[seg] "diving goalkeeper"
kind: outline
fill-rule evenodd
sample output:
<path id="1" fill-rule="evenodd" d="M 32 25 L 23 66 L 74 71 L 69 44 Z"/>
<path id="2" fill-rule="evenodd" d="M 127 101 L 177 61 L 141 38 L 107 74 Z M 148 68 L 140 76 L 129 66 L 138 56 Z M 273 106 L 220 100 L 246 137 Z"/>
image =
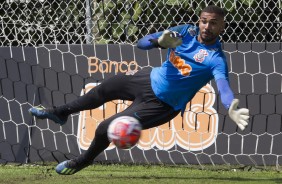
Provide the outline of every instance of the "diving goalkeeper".
<path id="1" fill-rule="evenodd" d="M 60 174 L 67 175 L 73 174 L 90 165 L 97 156 L 108 147 L 110 143 L 107 137 L 107 129 L 112 120 L 121 116 L 132 116 L 138 119 L 142 125 L 142 129 L 147 129 L 161 125 L 169 121 L 185 110 L 186 105 L 203 86 L 207 84 L 210 80 L 215 79 L 222 103 L 227 110 L 230 117 L 242 131 L 248 125 L 249 117 L 249 110 L 244 108 L 238 108 L 239 99 L 235 99 L 229 84 L 227 63 L 219 41 L 219 34 L 224 31 L 225 24 L 224 21 L 224 12 L 221 8 L 212 5 L 205 8 L 200 12 L 199 26 L 187 25 L 180 25 L 161 32 L 157 32 L 153 34 L 147 35 L 138 41 L 137 47 L 144 50 L 159 48 L 167 49 L 167 55 L 166 59 L 160 67 L 145 67 L 139 71 L 133 74 L 119 74 L 107 79 L 84 95 L 70 103 L 61 106 L 50 108 L 34 107 L 28 110 L 34 116 L 41 119 L 48 118 L 61 125 L 66 123 L 69 115 L 76 112 L 93 109 L 98 107 L 109 101 L 118 99 L 134 101 L 128 108 L 121 112 L 116 114 L 100 123 L 96 130 L 94 139 L 86 152 L 71 160 L 67 160 L 58 164 L 55 171 Z"/>

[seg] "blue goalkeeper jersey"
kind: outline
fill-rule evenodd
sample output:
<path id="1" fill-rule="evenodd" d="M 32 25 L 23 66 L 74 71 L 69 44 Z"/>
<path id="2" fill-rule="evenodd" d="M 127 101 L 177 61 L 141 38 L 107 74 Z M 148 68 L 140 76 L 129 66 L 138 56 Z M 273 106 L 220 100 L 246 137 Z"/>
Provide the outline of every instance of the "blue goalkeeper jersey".
<path id="1" fill-rule="evenodd" d="M 214 45 L 204 45 L 197 41 L 197 36 L 199 32 L 198 27 L 190 25 L 182 25 L 180 26 L 172 27 L 170 30 L 176 31 L 182 35 L 183 44 L 173 49 L 169 49 L 165 60 L 161 67 L 154 67 L 151 73 L 151 83 L 153 91 L 158 98 L 170 105 L 176 110 L 185 110 L 186 105 L 202 87 L 206 85 L 211 80 L 225 79 L 228 80 L 228 71 L 226 59 L 221 47 L 221 44 L 218 39 Z M 158 32 L 151 35 L 155 38 L 161 36 L 162 32 Z"/>

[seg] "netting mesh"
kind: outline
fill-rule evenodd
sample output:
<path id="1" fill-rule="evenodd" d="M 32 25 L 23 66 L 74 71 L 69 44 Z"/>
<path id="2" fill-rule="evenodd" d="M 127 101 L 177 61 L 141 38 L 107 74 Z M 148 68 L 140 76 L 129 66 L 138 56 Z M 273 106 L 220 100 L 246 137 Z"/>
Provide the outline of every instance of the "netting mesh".
<path id="1" fill-rule="evenodd" d="M 45 107 L 61 105 L 70 102 L 78 97 L 110 75 L 114 75 L 114 71 L 110 72 L 107 61 L 116 61 L 123 71 L 127 71 L 121 63 L 136 60 L 140 67 L 159 65 L 165 54 L 165 50 L 138 51 L 134 45 L 95 45 L 77 45 L 45 46 L 33 48 L 23 47 L 7 47 L 1 48 L 0 67 L 0 125 L 1 129 L 0 140 L 0 163 L 21 162 L 21 163 L 30 162 L 62 161 L 77 156 L 90 145 L 96 128 L 103 120 L 127 107 L 129 103 L 122 101 L 110 102 L 97 109 L 73 114 L 69 119 L 66 125 L 60 126 L 49 120 L 42 120 L 33 118 L 27 113 L 29 108 L 36 105 L 41 105 Z M 202 89 L 187 106 L 183 117 L 179 116 L 166 124 L 143 132 L 144 137 L 137 146 L 127 150 L 121 150 L 111 147 L 98 157 L 98 161 L 110 161 L 144 163 L 160 163 L 198 165 L 213 164 L 211 165 L 226 164 L 264 166 L 273 165 L 280 169 L 282 162 L 282 149 L 280 145 L 282 125 L 282 94 L 282 82 L 281 43 L 261 43 L 253 44 L 243 43 L 241 44 L 224 44 L 224 48 L 230 70 L 230 81 L 236 97 L 240 99 L 240 106 L 250 108 L 251 117 L 250 124 L 244 132 L 240 131 L 236 125 L 229 119 L 227 114 L 214 90 L 215 86 L 214 82 Z M 103 64 L 104 68 L 97 68 L 98 64 L 94 65 L 91 71 L 86 67 L 89 63 L 89 55 L 97 57 Z M 94 72 L 96 69 L 105 71 L 104 73 Z"/>
<path id="2" fill-rule="evenodd" d="M 186 23 L 197 24 L 199 11 L 208 4 L 215 4 L 225 9 L 226 13 L 226 30 L 221 39 L 226 42 L 275 42 L 281 40 L 281 1 L 263 0 L 254 1 L 240 0 L 218 0 L 214 1 L 206 0 L 180 0 L 174 1 L 154 0 L 127 0 L 129 1 L 119 0 L 112 1 L 106 0 L 95 1 L 89 0 L 64 0 L 60 1 L 46 0 L 7 0 L 0 3 L 1 30 L 0 37 L 0 42 L 1 46 L 14 45 L 12 46 L 24 45 L 88 43 L 127 43 L 134 44 L 140 38 L 149 33 L 157 31 L 162 31 L 168 27 Z"/>
<path id="3" fill-rule="evenodd" d="M 254 1 L 248 0 L 170 0 L 166 1 L 160 0 L 97 1 L 67 0 L 58 1 L 50 0 L 8 0 L 0 2 L 0 47 L 0 123 L 0 163 L 18 162 L 61 161 L 78 155 L 89 146 L 95 129 L 102 120 L 128 106 L 124 101 L 112 102 L 96 110 L 73 114 L 69 119 L 67 125 L 61 126 L 55 124 L 51 121 L 32 118 L 28 113 L 29 108 L 36 105 L 51 106 L 64 104 L 78 98 L 85 89 L 88 84 L 94 86 L 109 76 L 121 71 L 125 71 L 129 65 L 134 68 L 159 66 L 165 58 L 165 50 L 153 49 L 149 52 L 136 49 L 135 42 L 148 33 L 164 30 L 168 27 L 186 23 L 197 24 L 199 11 L 208 4 L 214 3 L 224 8 L 227 13 L 226 20 L 226 30 L 220 38 L 227 43 L 222 46 L 229 64 L 231 86 L 242 107 L 248 107 L 251 111 L 250 125 L 245 132 L 238 131 L 238 127 L 229 119 L 226 111 L 222 106 L 219 98 L 211 87 L 216 87 L 213 82 L 199 93 L 200 100 L 194 100 L 188 104 L 183 118 L 180 116 L 163 126 L 149 130 L 146 134 L 150 139 L 141 141 L 138 146 L 126 151 L 111 147 L 98 157 L 98 160 L 109 160 L 158 163 L 207 164 L 268 165 L 276 165 L 278 170 L 282 164 L 282 149 L 280 145 L 282 125 L 282 86 L 281 43 L 275 43 L 281 41 L 281 1 L 263 0 Z M 206 138 L 210 138 L 216 142 L 200 142 Z M 111 62 L 117 65 L 110 67 Z M 218 124 L 211 124 L 217 120 Z M 86 120 L 91 123 L 85 125 Z M 89 58 L 94 58 L 91 63 Z"/>

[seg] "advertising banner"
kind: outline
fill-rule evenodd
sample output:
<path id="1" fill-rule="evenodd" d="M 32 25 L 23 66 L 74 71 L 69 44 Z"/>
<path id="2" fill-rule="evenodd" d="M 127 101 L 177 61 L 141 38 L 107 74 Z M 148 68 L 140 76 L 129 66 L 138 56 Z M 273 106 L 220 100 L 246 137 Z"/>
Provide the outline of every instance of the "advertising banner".
<path id="1" fill-rule="evenodd" d="M 97 127 L 105 119 L 127 108 L 132 103 L 128 101 L 118 100 L 108 102 L 96 109 L 78 112 L 71 115 L 66 125 L 60 126 L 49 120 L 34 119 L 27 111 L 33 106 L 41 105 L 45 107 L 58 106 L 72 101 L 83 95 L 106 79 L 116 74 L 139 70 L 144 67 L 153 67 L 160 66 L 166 57 L 166 50 L 154 49 L 147 51 L 140 50 L 136 46 L 118 44 L 116 45 L 45 45 L 41 47 L 0 47 L 0 127 L 0 151 L 0 162 L 18 162 L 59 161 L 77 156 L 87 150 L 93 139 Z M 240 99 L 240 106 L 249 108 L 251 115 L 250 123 L 247 129 L 243 132 L 229 119 L 226 109 L 222 106 L 214 80 L 204 86 L 187 105 L 183 116 L 179 115 L 169 122 L 161 126 L 142 131 L 142 135 L 137 145 L 129 150 L 120 150 L 111 144 L 106 150 L 97 157 L 94 161 L 109 162 L 160 163 L 179 164 L 222 164 L 226 163 L 235 164 L 260 164 L 274 165 L 281 162 L 282 149 L 279 143 L 281 139 L 282 105 L 281 87 L 282 83 L 281 45 L 277 43 L 244 43 L 236 44 L 229 43 L 223 45 L 229 68 L 229 76 L 230 84 L 236 98 Z M 195 58 L 200 60 L 203 53 L 199 53 Z"/>

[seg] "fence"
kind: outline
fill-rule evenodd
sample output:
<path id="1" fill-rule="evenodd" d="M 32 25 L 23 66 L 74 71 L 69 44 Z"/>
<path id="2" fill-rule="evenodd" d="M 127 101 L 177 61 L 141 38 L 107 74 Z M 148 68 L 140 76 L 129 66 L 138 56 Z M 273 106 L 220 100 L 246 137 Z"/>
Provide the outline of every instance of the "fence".
<path id="1" fill-rule="evenodd" d="M 201 8 L 212 2 L 226 9 L 226 32 L 221 36 L 230 71 L 230 81 L 236 97 L 241 100 L 241 105 L 249 108 L 251 112 L 250 126 L 242 133 L 228 117 L 217 96 L 214 81 L 206 85 L 188 105 L 183 118 L 178 117 L 164 125 L 144 132 L 143 137 L 137 146 L 129 150 L 119 150 L 111 146 L 97 158 L 97 161 L 131 162 L 140 163 L 199 164 L 227 164 L 264 166 L 273 165 L 280 169 L 282 151 L 280 147 L 282 114 L 282 93 L 281 36 L 281 1 L 259 0 L 261 1 L 231 0 L 206 1 L 200 0 L 156 1 L 82 1 L 24 0 L 20 1 L 9 0 L 0 3 L 1 30 L 0 35 L 0 124 L 1 128 L 0 132 L 0 163 L 17 162 L 21 163 L 32 162 L 61 161 L 78 155 L 88 147 L 93 137 L 93 131 L 103 119 L 127 107 L 130 102 L 114 101 L 96 110 L 73 114 L 69 119 L 67 125 L 59 126 L 48 120 L 33 119 L 26 110 L 32 106 L 40 104 L 44 106 L 61 105 L 75 99 L 106 78 L 118 72 L 125 72 L 128 67 L 159 66 L 165 56 L 165 50 L 154 49 L 149 51 L 142 51 L 136 48 L 135 44 L 138 39 L 149 33 L 166 29 L 168 27 L 185 23 L 197 24 L 198 14 Z M 206 111 L 206 104 L 211 111 Z M 197 129 L 196 124 L 201 126 Z M 206 103 L 208 98 L 210 103 Z"/>

